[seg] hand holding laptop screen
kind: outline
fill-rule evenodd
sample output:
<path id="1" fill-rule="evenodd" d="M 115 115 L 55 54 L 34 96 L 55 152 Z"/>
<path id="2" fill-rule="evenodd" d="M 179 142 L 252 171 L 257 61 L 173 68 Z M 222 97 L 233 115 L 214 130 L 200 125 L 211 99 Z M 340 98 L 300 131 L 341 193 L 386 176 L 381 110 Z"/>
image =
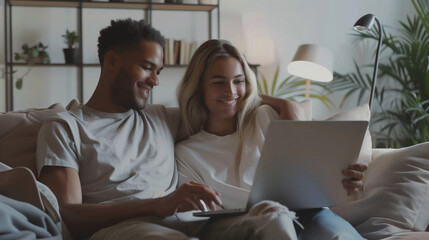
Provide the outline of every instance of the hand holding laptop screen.
<path id="1" fill-rule="evenodd" d="M 267 135 L 255 176 L 246 209 L 231 209 L 198 213 L 194 213 L 194 216 L 212 216 L 231 215 L 245 213 L 253 205 L 264 200 L 270 200 L 278 202 L 292 210 L 309 209 L 333 206 L 343 203 L 347 198 L 347 190 L 342 187 L 343 177 L 342 172 L 357 160 L 365 132 L 368 125 L 368 121 L 295 121 L 280 120 L 272 121 L 268 129 Z M 351 170 L 347 172 L 353 177 L 360 172 Z M 354 165 L 354 168 L 366 167 L 364 166 Z M 347 182 L 352 185 L 352 181 Z M 349 187 L 353 189 L 354 185 Z"/>
<path id="2" fill-rule="evenodd" d="M 368 123 L 367 121 L 292 121 L 278 120 L 270 124 L 250 195 L 248 205 L 252 205 L 262 200 L 270 200 L 277 201 L 293 210 L 334 206 L 346 201 L 347 192 L 342 186 L 342 170 L 357 160 L 358 155 Z"/>

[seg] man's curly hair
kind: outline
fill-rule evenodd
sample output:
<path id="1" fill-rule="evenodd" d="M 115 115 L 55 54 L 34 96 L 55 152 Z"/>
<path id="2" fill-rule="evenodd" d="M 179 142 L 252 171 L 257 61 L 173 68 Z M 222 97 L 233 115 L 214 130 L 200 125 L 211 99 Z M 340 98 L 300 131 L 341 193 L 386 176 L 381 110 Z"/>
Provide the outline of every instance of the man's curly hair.
<path id="1" fill-rule="evenodd" d="M 161 33 L 143 20 L 138 21 L 127 18 L 129 19 L 117 20 L 112 20 L 110 26 L 105 28 L 100 31 L 100 35 L 98 39 L 98 54 L 99 60 L 101 65 L 103 65 L 103 60 L 105 55 L 107 51 L 115 49 L 116 50 L 122 50 L 136 48 L 142 39 L 147 41 L 159 43 L 162 47 L 164 49 L 165 40 Z"/>

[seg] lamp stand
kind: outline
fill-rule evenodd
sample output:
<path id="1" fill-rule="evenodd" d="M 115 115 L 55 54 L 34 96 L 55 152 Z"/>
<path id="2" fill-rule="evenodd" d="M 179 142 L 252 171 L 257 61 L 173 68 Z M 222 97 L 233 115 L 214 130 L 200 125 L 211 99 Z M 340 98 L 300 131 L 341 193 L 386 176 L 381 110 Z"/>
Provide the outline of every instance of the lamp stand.
<path id="1" fill-rule="evenodd" d="M 308 99 L 310 98 L 310 79 L 306 79 L 305 95 L 305 98 Z"/>
<path id="2" fill-rule="evenodd" d="M 381 29 L 381 25 L 377 18 L 375 18 L 375 21 L 377 24 L 379 36 L 378 44 L 377 46 L 375 62 L 374 67 L 371 87 L 369 101 L 369 108 L 371 111 L 372 100 L 373 102 L 373 97 L 375 90 L 376 83 L 377 77 L 378 66 L 379 60 L 379 56 L 381 43 L 383 39 L 383 34 Z"/>

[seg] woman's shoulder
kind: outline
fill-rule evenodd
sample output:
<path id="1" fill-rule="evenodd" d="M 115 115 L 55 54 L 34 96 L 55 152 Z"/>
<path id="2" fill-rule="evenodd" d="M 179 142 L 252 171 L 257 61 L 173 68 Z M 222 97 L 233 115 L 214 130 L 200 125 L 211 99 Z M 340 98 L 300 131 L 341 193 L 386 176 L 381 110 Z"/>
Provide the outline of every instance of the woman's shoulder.
<path id="1" fill-rule="evenodd" d="M 196 144 L 198 144 L 204 142 L 204 136 L 203 138 L 204 133 L 203 129 L 195 134 L 188 137 L 188 138 L 181 141 L 175 144 L 175 150 L 188 148 Z"/>

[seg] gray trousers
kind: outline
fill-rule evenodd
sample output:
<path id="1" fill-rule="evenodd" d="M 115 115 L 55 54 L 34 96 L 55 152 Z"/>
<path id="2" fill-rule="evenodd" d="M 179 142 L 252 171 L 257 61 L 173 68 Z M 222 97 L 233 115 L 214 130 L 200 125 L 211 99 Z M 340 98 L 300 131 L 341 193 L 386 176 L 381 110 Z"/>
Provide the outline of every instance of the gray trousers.
<path id="1" fill-rule="evenodd" d="M 200 220 L 184 221 L 175 216 L 165 218 L 153 217 L 143 217 L 127 220 L 115 225 L 100 230 L 91 237 L 91 240 L 95 240 L 104 239 L 104 240 L 117 239 L 129 240 L 134 239 L 168 240 L 173 239 L 204 239 L 211 240 L 219 239 L 226 240 L 231 239 L 238 240 L 242 239 L 250 240 L 287 239 L 296 240 L 297 236 L 293 225 L 293 221 L 295 214 L 286 209 L 284 211 L 259 214 L 255 215 L 251 210 L 246 214 L 228 217 L 222 217 Z"/>

